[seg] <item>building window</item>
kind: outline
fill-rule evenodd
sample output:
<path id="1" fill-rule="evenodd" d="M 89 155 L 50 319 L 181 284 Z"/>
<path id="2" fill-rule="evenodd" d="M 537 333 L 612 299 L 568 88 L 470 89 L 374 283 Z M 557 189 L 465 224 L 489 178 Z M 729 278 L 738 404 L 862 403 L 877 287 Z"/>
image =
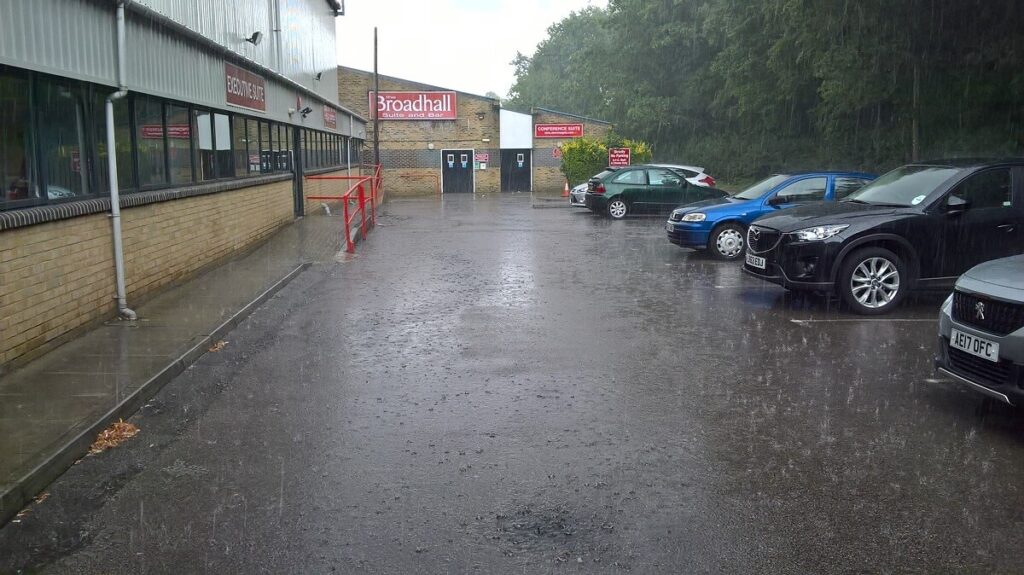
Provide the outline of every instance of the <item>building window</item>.
<path id="1" fill-rule="evenodd" d="M 27 78 L 0 70 L 0 185 L 2 185 L 0 207 L 4 208 L 18 205 L 35 203 L 39 200 L 40 191 L 33 179 L 34 172 L 30 126 L 29 83 Z"/>
<path id="2" fill-rule="evenodd" d="M 259 122 L 249 117 L 246 121 L 247 156 L 250 174 L 257 174 L 261 173 L 260 155 L 260 145 Z"/>
<path id="3" fill-rule="evenodd" d="M 229 115 L 216 113 L 213 115 L 215 156 L 216 170 L 216 177 L 222 179 L 232 177 L 234 173 L 232 162 L 232 140 Z"/>
<path id="4" fill-rule="evenodd" d="M 272 152 L 272 171 L 279 171 L 283 169 L 281 163 L 281 126 L 278 124 L 271 124 L 271 132 L 273 140 L 271 148 Z"/>
<path id="5" fill-rule="evenodd" d="M 196 154 L 197 160 L 196 165 L 197 181 L 204 181 L 216 179 L 214 146 L 213 137 L 214 137 L 210 112 L 203 110 L 194 110 L 193 115 Z"/>
<path id="6" fill-rule="evenodd" d="M 235 177 L 243 177 L 247 175 L 248 171 L 247 135 L 246 128 L 246 118 L 239 116 L 232 116 L 231 120 L 234 170 Z"/>
<path id="7" fill-rule="evenodd" d="M 44 78 L 38 84 L 37 104 L 39 108 L 37 132 L 47 199 L 52 200 L 62 200 L 90 194 L 89 178 L 90 164 L 86 144 L 87 139 L 83 92 L 81 86 Z"/>
<path id="8" fill-rule="evenodd" d="M 136 124 L 136 137 L 138 153 L 138 177 L 140 186 L 160 185 L 166 183 L 164 134 L 163 125 L 163 107 L 160 101 L 147 97 L 140 97 L 135 100 Z"/>
<path id="9" fill-rule="evenodd" d="M 178 105 L 168 104 L 166 108 L 166 123 L 165 127 L 170 183 L 175 184 L 185 184 L 193 182 L 192 137 L 192 130 L 189 123 L 189 113 L 187 107 Z"/>
<path id="10" fill-rule="evenodd" d="M 259 122 L 260 149 L 260 164 L 262 173 L 269 173 L 273 171 L 272 144 L 271 140 L 270 125 L 266 122 Z"/>
<path id="11" fill-rule="evenodd" d="M 291 150 L 291 140 L 292 128 L 289 126 L 284 124 L 280 126 L 279 134 L 280 150 L 281 155 L 279 161 L 280 169 L 284 171 L 288 171 L 292 170 L 290 148 Z"/>

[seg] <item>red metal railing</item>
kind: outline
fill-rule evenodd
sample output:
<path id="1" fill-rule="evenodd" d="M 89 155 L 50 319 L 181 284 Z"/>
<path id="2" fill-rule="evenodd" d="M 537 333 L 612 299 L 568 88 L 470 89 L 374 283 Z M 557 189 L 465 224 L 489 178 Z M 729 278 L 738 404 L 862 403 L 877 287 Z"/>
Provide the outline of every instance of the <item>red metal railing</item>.
<path id="1" fill-rule="evenodd" d="M 365 240 L 368 229 L 367 222 L 371 228 L 376 225 L 376 209 L 383 201 L 383 182 L 381 166 L 377 165 L 365 166 L 373 169 L 373 176 L 307 176 L 305 180 L 331 180 L 350 181 L 354 182 L 344 194 L 336 196 L 322 195 L 306 196 L 306 200 L 335 201 L 342 201 L 344 226 L 345 248 L 348 253 L 355 253 L 355 243 L 352 236 L 352 228 L 358 216 L 358 231 L 362 240 Z M 369 219 L 367 219 L 367 203 L 370 207 Z"/>

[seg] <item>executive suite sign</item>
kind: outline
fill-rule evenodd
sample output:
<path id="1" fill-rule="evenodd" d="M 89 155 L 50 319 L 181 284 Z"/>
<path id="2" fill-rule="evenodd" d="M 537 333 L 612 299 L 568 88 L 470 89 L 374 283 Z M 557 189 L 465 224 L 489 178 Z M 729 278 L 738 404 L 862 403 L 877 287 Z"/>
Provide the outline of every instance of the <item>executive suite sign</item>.
<path id="1" fill-rule="evenodd" d="M 578 123 L 574 124 L 535 124 L 535 138 L 542 139 L 547 138 L 554 139 L 578 138 L 583 136 L 584 132 L 584 128 L 583 124 Z"/>
<path id="2" fill-rule="evenodd" d="M 371 111 L 376 103 L 376 108 L 379 120 L 404 120 L 408 121 L 427 120 L 457 120 L 456 93 L 452 91 L 381 91 L 378 96 L 375 92 L 369 91 L 369 103 Z"/>
<path id="3" fill-rule="evenodd" d="M 228 104 L 259 111 L 266 112 L 266 86 L 265 79 L 231 64 L 225 63 L 226 100 Z"/>

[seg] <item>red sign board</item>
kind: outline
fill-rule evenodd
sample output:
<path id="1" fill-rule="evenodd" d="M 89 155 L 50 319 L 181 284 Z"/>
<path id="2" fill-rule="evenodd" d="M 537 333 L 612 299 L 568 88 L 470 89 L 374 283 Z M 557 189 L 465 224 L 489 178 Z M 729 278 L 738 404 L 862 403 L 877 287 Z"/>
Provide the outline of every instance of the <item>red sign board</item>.
<path id="1" fill-rule="evenodd" d="M 266 111 L 266 88 L 265 79 L 231 64 L 225 63 L 226 102 L 229 104 L 259 111 Z"/>
<path id="2" fill-rule="evenodd" d="M 190 139 L 190 126 L 187 124 L 171 124 L 167 126 L 167 132 L 168 138 L 175 139 Z M 158 124 L 147 124 L 140 127 L 140 134 L 143 139 L 162 139 L 164 134 L 162 126 Z"/>
<path id="3" fill-rule="evenodd" d="M 323 106 L 323 116 L 325 127 L 333 129 L 337 129 L 336 118 L 336 112 L 331 108 L 327 106 Z"/>
<path id="4" fill-rule="evenodd" d="M 631 150 L 628 148 L 608 148 L 608 167 L 628 167 L 631 163 Z"/>
<path id="5" fill-rule="evenodd" d="M 474 156 L 474 162 L 481 162 L 485 163 L 489 162 L 489 153 L 476 153 Z"/>
<path id="6" fill-rule="evenodd" d="M 451 91 L 396 91 L 380 92 L 379 97 L 371 90 L 369 96 L 370 110 L 374 108 L 375 102 L 379 120 L 405 120 L 409 121 L 428 120 L 457 120 L 456 93 Z"/>
<path id="7" fill-rule="evenodd" d="M 584 133 L 584 128 L 583 124 L 535 124 L 535 138 L 561 139 L 582 137 Z"/>

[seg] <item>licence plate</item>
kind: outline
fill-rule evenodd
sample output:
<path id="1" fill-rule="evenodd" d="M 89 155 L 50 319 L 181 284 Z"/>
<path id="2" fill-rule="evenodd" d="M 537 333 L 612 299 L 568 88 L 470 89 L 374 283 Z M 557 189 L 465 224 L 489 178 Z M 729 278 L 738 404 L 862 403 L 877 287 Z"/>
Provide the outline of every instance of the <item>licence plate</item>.
<path id="1" fill-rule="evenodd" d="M 673 223 L 669 222 L 667 222 L 665 227 L 666 231 L 671 232 L 675 231 L 674 230 L 674 226 Z"/>
<path id="2" fill-rule="evenodd" d="M 951 334 L 950 343 L 952 347 L 992 362 L 999 362 L 999 344 L 982 338 L 953 329 Z"/>
<path id="3" fill-rule="evenodd" d="M 766 269 L 766 262 L 765 258 L 756 256 L 752 254 L 747 253 L 745 257 L 747 264 L 751 266 L 762 270 Z"/>

